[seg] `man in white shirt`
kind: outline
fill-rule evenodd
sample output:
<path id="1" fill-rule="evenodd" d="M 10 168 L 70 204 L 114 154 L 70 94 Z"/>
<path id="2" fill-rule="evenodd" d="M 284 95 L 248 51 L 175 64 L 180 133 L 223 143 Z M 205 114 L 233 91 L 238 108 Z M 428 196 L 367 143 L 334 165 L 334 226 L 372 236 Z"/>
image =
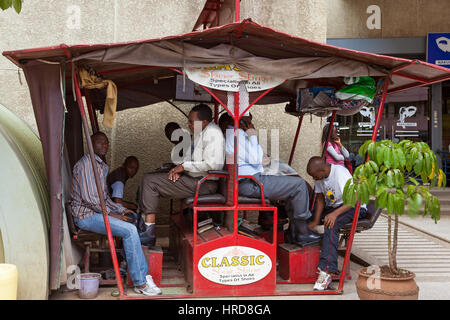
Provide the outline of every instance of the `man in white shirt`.
<path id="1" fill-rule="evenodd" d="M 343 204 L 343 199 L 342 197 L 345 185 L 352 177 L 348 170 L 342 166 L 327 163 L 322 157 L 312 157 L 309 161 L 307 167 L 307 172 L 312 176 L 315 181 L 315 190 L 316 196 L 315 211 L 313 220 L 309 223 L 308 227 L 313 228 L 323 220 L 324 227 L 324 234 L 320 259 L 318 267 L 319 271 L 319 276 L 314 287 L 315 290 L 325 290 L 331 281 L 331 274 L 339 274 L 337 263 L 338 255 L 339 230 L 345 225 L 353 220 L 354 212 L 355 208 Z M 363 218 L 366 214 L 366 206 L 362 205 L 360 209 L 359 217 Z"/>
<path id="2" fill-rule="evenodd" d="M 290 220 L 290 238 L 291 242 L 303 245 L 319 242 L 322 236 L 312 231 L 307 228 L 307 221 L 311 216 L 309 209 L 309 193 L 305 180 L 298 176 L 284 176 L 264 175 L 263 160 L 264 153 L 258 142 L 256 130 L 249 116 L 242 117 L 238 134 L 238 167 L 239 175 L 252 176 L 262 184 L 264 189 L 264 196 L 271 201 L 284 200 L 287 213 Z M 246 178 L 242 178 L 239 182 L 239 195 L 254 198 L 261 198 L 260 188 L 252 179 Z M 227 114 L 223 115 L 222 123 L 228 123 L 228 127 L 226 131 L 226 148 L 227 160 L 234 152 L 234 130 L 229 119 L 232 118 Z"/>
<path id="3" fill-rule="evenodd" d="M 149 245 L 153 244 L 156 238 L 155 231 L 155 222 L 158 209 L 159 198 L 181 199 L 192 197 L 195 193 L 198 181 L 202 178 L 207 175 L 209 170 L 222 170 L 224 165 L 225 157 L 225 141 L 221 130 L 212 120 L 212 112 L 209 106 L 205 104 L 199 104 L 193 108 L 189 114 L 188 125 L 194 137 L 194 141 L 193 146 L 188 138 L 183 140 L 187 150 L 185 154 L 182 162 L 170 170 L 169 173 L 147 173 L 143 176 L 140 187 L 139 204 L 140 210 L 146 215 L 145 222 L 147 227 L 146 236 L 151 239 Z M 201 184 L 199 195 L 215 193 L 217 189 L 217 181 L 208 180 Z"/>

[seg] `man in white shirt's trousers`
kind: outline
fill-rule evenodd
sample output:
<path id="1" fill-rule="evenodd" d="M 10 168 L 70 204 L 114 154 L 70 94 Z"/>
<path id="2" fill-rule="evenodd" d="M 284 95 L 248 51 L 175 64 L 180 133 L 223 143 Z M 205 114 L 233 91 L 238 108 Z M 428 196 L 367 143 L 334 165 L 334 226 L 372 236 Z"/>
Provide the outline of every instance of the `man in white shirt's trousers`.
<path id="1" fill-rule="evenodd" d="M 147 228 L 146 234 L 149 239 L 149 245 L 154 245 L 156 237 L 155 232 L 155 221 L 160 197 L 174 199 L 183 199 L 194 196 L 198 181 L 207 175 L 209 170 L 222 170 L 224 165 L 225 157 L 225 140 L 222 132 L 218 126 L 212 121 L 212 112 L 209 106 L 204 104 L 199 104 L 193 108 L 189 114 L 188 126 L 193 135 L 193 144 L 187 136 L 183 140 L 183 159 L 172 159 L 174 163 L 179 164 L 168 172 L 170 173 L 147 173 L 143 176 L 140 187 L 139 204 L 139 208 L 146 216 L 145 221 Z M 201 184 L 199 195 L 216 193 L 218 186 L 217 181 L 208 180 Z M 178 152 L 172 152 L 172 154 L 178 154 Z"/>

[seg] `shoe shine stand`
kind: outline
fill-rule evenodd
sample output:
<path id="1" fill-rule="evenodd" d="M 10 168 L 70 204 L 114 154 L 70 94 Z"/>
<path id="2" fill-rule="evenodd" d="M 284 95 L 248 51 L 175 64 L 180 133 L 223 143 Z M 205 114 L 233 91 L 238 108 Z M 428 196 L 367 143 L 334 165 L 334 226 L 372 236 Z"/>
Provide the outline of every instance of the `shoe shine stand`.
<path id="1" fill-rule="evenodd" d="M 228 105 L 221 101 L 213 91 L 202 85 L 200 86 L 215 99 L 217 105 L 221 105 L 234 119 L 234 146 L 233 163 L 227 163 L 227 173 L 211 173 L 199 181 L 193 204 L 193 226 L 184 221 L 182 212 L 171 216 L 170 245 L 172 252 L 176 252 L 175 258 L 184 274 L 185 283 L 164 283 L 166 269 L 161 254 L 154 252 L 146 255 L 152 259 L 156 259 L 156 263 L 149 262 L 152 267 L 150 272 L 163 291 L 163 295 L 152 297 L 140 297 L 126 296 L 119 276 L 118 279 L 119 292 L 122 299 L 155 299 L 224 296 L 300 295 L 315 295 L 342 294 L 345 277 L 349 262 L 352 244 L 358 217 L 360 204 L 357 205 L 345 255 L 338 288 L 324 291 L 312 291 L 312 285 L 317 278 L 316 268 L 320 251 L 318 243 L 303 247 L 292 244 L 279 243 L 282 238 L 277 231 L 277 207 L 266 204 L 263 186 L 251 176 L 239 175 L 237 163 L 238 157 L 238 135 L 239 121 L 256 102 L 271 92 L 274 87 L 264 91 L 251 101 L 244 83 L 240 82 L 238 92 L 227 92 Z M 240 233 L 238 229 L 238 213 L 248 211 L 273 211 L 273 225 L 271 232 L 255 237 L 249 237 Z M 202 183 L 212 177 L 227 179 L 227 195 L 225 204 L 211 203 L 199 203 L 198 191 Z M 198 231 L 197 214 L 202 211 L 212 213 L 226 212 L 233 216 L 233 230 L 212 228 L 201 233 Z M 260 186 L 261 198 L 255 203 L 240 203 L 238 194 L 239 190 L 239 181 L 242 177 L 252 179 Z M 385 81 L 383 95 L 378 109 L 376 125 L 371 140 L 375 140 L 378 130 L 389 81 Z M 164 287 L 186 287 L 187 294 L 164 295 Z M 304 114 L 299 116 L 299 121 L 289 160 L 289 166 L 292 162 Z M 285 290 L 285 284 L 311 284 L 311 289 L 305 291 Z M 74 81 L 80 109 L 84 111 L 77 76 L 74 72 Z M 114 267 L 117 273 L 118 267 L 115 248 L 111 246 Z M 108 236 L 112 238 L 109 222 L 105 221 Z M 330 127 L 331 129 L 337 112 L 333 111 Z M 180 70 L 170 68 L 170 70 L 183 74 Z M 83 123 L 87 129 L 87 123 L 85 119 Z M 327 133 L 330 138 L 331 130 Z M 215 116 L 217 120 L 217 106 Z"/>

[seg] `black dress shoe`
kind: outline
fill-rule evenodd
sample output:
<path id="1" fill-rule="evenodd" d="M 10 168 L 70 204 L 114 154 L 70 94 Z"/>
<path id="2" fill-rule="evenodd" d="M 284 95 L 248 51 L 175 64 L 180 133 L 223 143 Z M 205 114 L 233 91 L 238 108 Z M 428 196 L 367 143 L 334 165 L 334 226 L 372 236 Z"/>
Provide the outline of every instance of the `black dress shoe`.
<path id="1" fill-rule="evenodd" d="M 323 238 L 323 234 L 321 234 L 308 230 L 310 231 L 306 234 L 297 234 L 295 237 L 295 243 L 301 246 L 304 246 L 319 243 L 322 238 Z"/>

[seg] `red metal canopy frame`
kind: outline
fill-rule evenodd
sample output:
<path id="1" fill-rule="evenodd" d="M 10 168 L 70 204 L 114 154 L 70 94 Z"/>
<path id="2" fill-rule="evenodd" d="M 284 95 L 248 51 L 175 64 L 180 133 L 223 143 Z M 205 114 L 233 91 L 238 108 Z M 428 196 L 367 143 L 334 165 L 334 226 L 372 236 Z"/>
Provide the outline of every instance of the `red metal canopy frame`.
<path id="1" fill-rule="evenodd" d="M 233 36 L 238 40 L 243 37 L 257 39 L 271 45 L 274 51 L 276 44 L 282 44 L 288 54 L 279 58 L 291 57 L 296 54 L 334 56 L 357 60 L 372 65 L 377 65 L 389 71 L 385 78 L 384 86 L 372 136 L 372 142 L 376 139 L 382 113 L 387 94 L 450 79 L 450 73 L 448 69 L 422 62 L 365 53 L 355 51 L 322 44 L 284 34 L 265 27 L 260 26 L 248 20 L 198 32 L 194 32 L 179 36 L 144 41 L 102 45 L 84 46 L 69 46 L 63 45 L 52 47 L 5 52 L 2 54 L 20 67 L 25 61 L 43 59 L 50 61 L 69 62 L 68 74 L 73 80 L 75 93 L 91 160 L 95 159 L 89 135 L 89 130 L 78 77 L 76 72 L 71 73 L 71 58 L 92 51 L 121 46 L 170 40 L 191 41 L 197 44 L 207 39 L 209 47 L 212 43 L 221 43 Z M 196 251 L 197 235 L 197 212 L 204 210 L 212 211 L 222 210 L 233 211 L 234 219 L 234 232 L 232 236 L 234 243 L 248 243 L 248 245 L 260 246 L 237 234 L 237 219 L 239 210 L 274 210 L 273 244 L 265 249 L 272 257 L 276 256 L 276 221 L 277 213 L 276 208 L 265 205 L 262 187 L 262 203 L 258 205 L 243 205 L 238 203 L 238 179 L 247 176 L 240 176 L 238 172 L 238 166 L 235 164 L 233 174 L 233 204 L 225 206 L 194 206 L 194 262 L 198 260 L 200 252 Z M 295 292 L 291 291 L 279 291 L 272 289 L 259 291 L 254 289 L 241 291 L 237 294 L 242 296 L 275 294 L 276 295 L 313 295 L 342 294 L 346 270 L 350 259 L 351 249 L 358 219 L 360 203 L 357 203 L 340 278 L 339 286 L 336 290 Z M 145 297 L 129 297 L 125 295 L 120 273 L 115 249 L 102 190 L 95 161 L 92 161 L 97 189 L 101 205 L 119 291 L 121 299 L 154 299 L 195 297 L 208 296 L 200 294 L 161 296 L 151 298 Z M 238 147 L 237 136 L 239 125 L 239 120 L 245 112 L 271 92 L 274 88 L 267 90 L 254 99 L 244 112 L 239 113 L 239 93 L 235 93 L 235 101 L 234 112 L 230 112 L 229 106 L 222 102 L 216 94 L 210 89 L 203 87 L 212 96 L 216 103 L 221 105 L 232 115 L 234 120 L 235 140 L 234 163 L 237 164 Z M 142 66 L 131 65 L 118 68 L 110 66 L 98 71 L 105 76 L 120 74 L 127 76 L 136 72 L 150 72 L 156 69 L 168 69 L 176 73 L 183 73 L 179 70 L 168 66 L 164 67 Z M 289 164 L 292 162 L 304 115 L 300 115 L 299 122 L 289 160 Z M 98 126 L 92 118 L 92 108 L 88 100 L 88 110 L 91 116 L 91 125 L 93 130 L 97 130 Z M 275 283 L 275 261 L 272 261 L 273 269 L 268 277 Z M 246 50 L 255 54 L 260 50 L 247 46 Z M 195 269 L 194 274 L 194 281 L 200 279 L 201 275 Z M 239 10 L 237 10 L 235 19 L 239 20 Z M 245 48 L 245 42 L 240 41 L 241 46 Z M 330 129 L 335 115 L 335 111 L 330 125 Z M 235 6 L 239 7 L 237 0 Z M 282 51 L 279 47 L 277 53 Z M 398 80 L 400 84 L 394 84 Z"/>

